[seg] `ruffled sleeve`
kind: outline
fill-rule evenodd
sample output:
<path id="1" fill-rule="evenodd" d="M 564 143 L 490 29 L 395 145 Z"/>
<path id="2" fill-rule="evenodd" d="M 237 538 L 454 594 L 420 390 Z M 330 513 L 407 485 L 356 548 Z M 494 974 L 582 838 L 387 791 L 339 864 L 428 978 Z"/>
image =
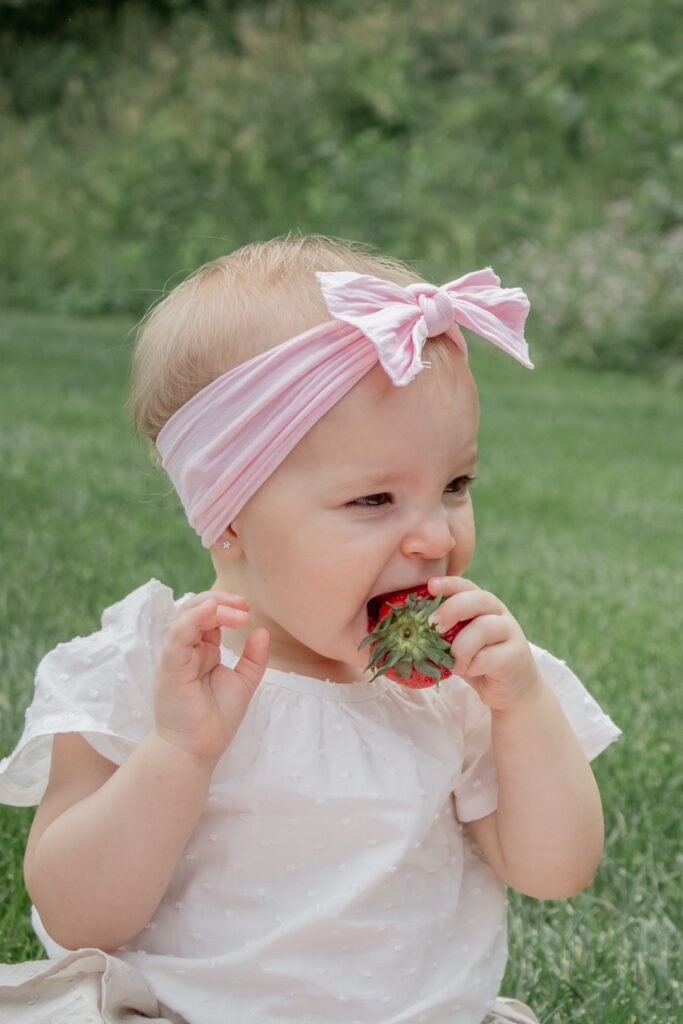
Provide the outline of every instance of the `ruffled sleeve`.
<path id="1" fill-rule="evenodd" d="M 531 644 L 531 649 L 541 675 L 554 692 L 587 758 L 592 760 L 621 735 L 621 731 L 607 715 L 566 663 L 543 649 Z"/>
<path id="2" fill-rule="evenodd" d="M 490 711 L 478 698 L 471 688 L 459 681 L 464 689 L 458 695 L 463 732 L 463 744 L 464 752 L 462 773 L 454 790 L 457 811 L 460 821 L 475 820 L 493 812 L 497 805 L 497 781 L 490 740 Z M 604 712 L 578 678 L 565 663 L 540 647 L 530 644 L 531 650 L 541 675 L 553 691 L 587 758 L 592 760 L 621 735 L 621 731 Z"/>
<path id="3" fill-rule="evenodd" d="M 496 810 L 498 793 L 496 770 L 491 745 L 491 720 L 490 709 L 480 701 L 474 690 L 461 680 L 457 680 L 462 687 L 462 734 L 463 760 L 461 773 L 454 789 L 455 804 L 459 820 L 463 822 L 480 819 Z"/>
<path id="4" fill-rule="evenodd" d="M 14 752 L 0 762 L 0 802 L 17 806 L 30 806 L 40 802 L 48 780 L 53 735 L 60 733 L 80 732 L 96 751 L 119 765 L 153 726 L 153 679 L 165 634 L 176 613 L 172 590 L 153 579 L 103 612 L 100 630 L 87 637 L 60 644 L 43 658 L 37 669 L 33 701 L 27 710 L 24 731 Z"/>

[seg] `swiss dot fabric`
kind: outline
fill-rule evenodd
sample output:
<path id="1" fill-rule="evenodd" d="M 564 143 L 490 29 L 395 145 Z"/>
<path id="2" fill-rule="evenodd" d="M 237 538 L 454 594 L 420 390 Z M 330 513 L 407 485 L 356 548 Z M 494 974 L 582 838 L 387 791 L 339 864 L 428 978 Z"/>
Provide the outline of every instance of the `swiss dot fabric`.
<path id="1" fill-rule="evenodd" d="M 489 713 L 466 683 L 454 677 L 437 688 L 411 692 L 383 678 L 345 686 L 269 669 L 236 736 L 215 770 L 207 804 L 154 918 L 117 956 L 143 973 L 160 1001 L 194 1024 L 310 1022 L 314 1024 L 480 1024 L 494 1004 L 506 963 L 505 890 L 471 843 L 463 823 L 490 813 L 496 806 L 496 779 L 490 751 Z M 0 763 L 0 800 L 17 804 L 37 803 L 46 785 L 52 737 L 57 732 L 81 731 L 97 751 L 119 764 L 152 727 L 152 681 L 163 638 L 177 608 L 170 589 L 152 580 L 104 613 L 102 631 L 58 647 L 41 662 L 24 733 L 14 753 Z M 533 647 L 540 670 L 557 694 L 589 758 L 595 756 L 620 733 L 564 663 Z M 62 955 L 34 913 L 34 924 L 51 957 Z M 237 656 L 225 650 L 224 661 L 233 664 Z"/>

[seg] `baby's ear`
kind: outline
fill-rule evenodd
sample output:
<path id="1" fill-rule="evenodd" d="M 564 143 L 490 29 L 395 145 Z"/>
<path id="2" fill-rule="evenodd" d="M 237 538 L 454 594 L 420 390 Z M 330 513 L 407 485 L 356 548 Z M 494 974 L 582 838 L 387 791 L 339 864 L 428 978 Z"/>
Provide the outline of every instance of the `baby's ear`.
<path id="1" fill-rule="evenodd" d="M 233 560 L 240 557 L 243 553 L 243 549 L 239 539 L 231 524 L 226 529 L 214 544 L 212 549 L 215 555 L 220 559 L 229 559 Z"/>

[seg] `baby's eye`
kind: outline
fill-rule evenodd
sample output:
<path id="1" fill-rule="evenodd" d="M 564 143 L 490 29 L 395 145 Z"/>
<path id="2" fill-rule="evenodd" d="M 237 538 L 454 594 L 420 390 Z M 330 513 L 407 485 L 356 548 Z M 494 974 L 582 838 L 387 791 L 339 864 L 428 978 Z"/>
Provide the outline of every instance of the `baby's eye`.
<path id="1" fill-rule="evenodd" d="M 474 477 L 468 475 L 465 475 L 454 478 L 446 487 L 444 492 L 458 495 L 462 495 L 466 493 L 469 487 L 474 481 Z"/>
<path id="2" fill-rule="evenodd" d="M 355 499 L 352 503 L 353 505 L 372 508 L 379 507 L 392 501 L 392 496 L 387 492 L 383 492 L 375 494 L 368 495 Z"/>

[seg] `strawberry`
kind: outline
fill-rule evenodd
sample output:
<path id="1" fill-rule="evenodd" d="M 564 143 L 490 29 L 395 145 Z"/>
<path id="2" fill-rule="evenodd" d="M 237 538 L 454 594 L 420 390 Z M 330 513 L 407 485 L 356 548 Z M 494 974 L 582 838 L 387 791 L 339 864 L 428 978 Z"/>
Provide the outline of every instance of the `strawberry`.
<path id="1" fill-rule="evenodd" d="M 367 670 L 375 670 L 373 679 L 385 673 L 392 680 L 408 687 L 418 689 L 435 685 L 451 674 L 454 664 L 450 649 L 453 639 L 470 620 L 459 622 L 443 635 L 427 621 L 444 599 L 443 593 L 432 598 L 425 584 L 414 588 L 382 595 L 369 603 L 369 632 L 360 645 L 360 649 L 369 645 L 373 648 Z"/>

